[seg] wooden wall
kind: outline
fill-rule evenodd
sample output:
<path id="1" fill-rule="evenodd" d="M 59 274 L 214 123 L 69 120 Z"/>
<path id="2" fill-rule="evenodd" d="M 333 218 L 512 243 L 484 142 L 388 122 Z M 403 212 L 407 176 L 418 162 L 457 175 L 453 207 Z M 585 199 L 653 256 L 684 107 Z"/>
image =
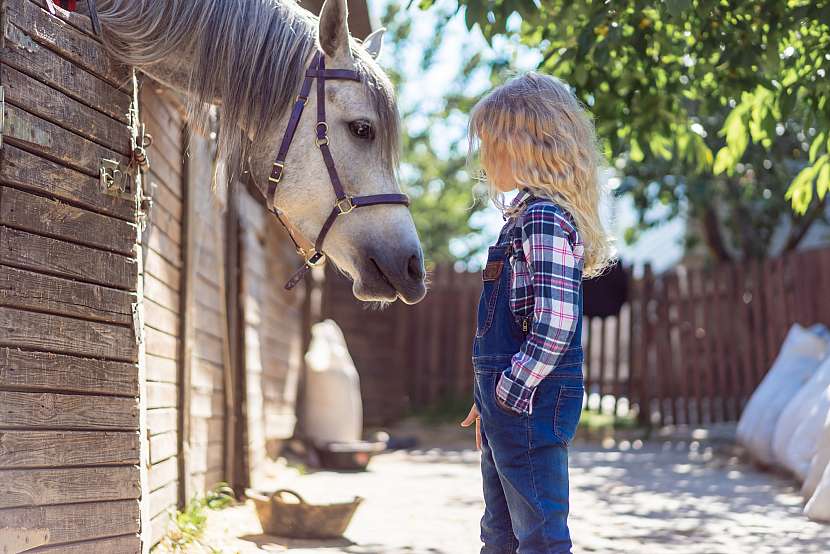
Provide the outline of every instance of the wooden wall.
<path id="1" fill-rule="evenodd" d="M 1 0 L 0 84 L 5 92 L 5 126 L 0 149 L 0 526 L 48 530 L 51 538 L 41 552 L 125 553 L 142 551 L 159 540 L 168 524 L 169 512 L 220 481 L 251 481 L 280 440 L 292 436 L 295 424 L 294 408 L 304 343 L 304 287 L 286 294 L 281 285 L 294 268 L 295 256 L 279 226 L 257 200 L 243 194 L 235 224 L 226 228 L 226 194 L 213 192 L 214 154 L 211 140 L 188 134 L 178 98 L 144 77 L 138 95 L 131 70 L 113 64 L 92 32 L 89 18 L 81 14 L 48 14 L 44 0 Z M 106 194 L 98 182 L 99 163 L 104 158 L 128 164 L 131 153 L 130 107 L 136 97 L 141 119 L 154 142 L 149 149 L 150 168 L 139 181 L 153 206 L 141 205 L 139 192 L 125 199 Z M 241 364 L 230 358 L 229 323 L 240 328 Z M 243 314 L 226 315 L 226 295 L 241 288 Z M 226 256 L 237 244 L 243 250 L 227 269 L 231 287 L 226 282 Z"/>
<path id="2" fill-rule="evenodd" d="M 240 291 L 243 324 L 245 406 L 247 426 L 247 465 L 252 485 L 257 486 L 266 456 L 275 454 L 280 440 L 291 437 L 296 423 L 295 408 L 297 385 L 303 361 L 305 325 L 303 311 L 306 284 L 302 283 L 292 291 L 285 291 L 282 286 L 296 268 L 297 259 L 283 230 L 274 217 L 245 191 L 240 191 Z"/>
<path id="3" fill-rule="evenodd" d="M 201 493 L 220 482 L 230 480 L 230 471 L 225 466 L 226 441 L 233 439 L 226 434 L 225 382 L 228 378 L 229 360 L 227 341 L 227 319 L 225 311 L 224 246 L 224 211 L 226 207 L 226 188 L 220 184 L 214 192 L 211 188 L 214 155 L 209 141 L 199 136 L 192 136 L 187 156 L 190 213 L 188 230 L 189 244 L 189 325 L 186 355 L 190 361 L 188 370 L 190 386 L 186 403 L 190 419 L 187 431 L 188 470 L 190 481 L 186 494 Z"/>
<path id="4" fill-rule="evenodd" d="M 140 97 L 142 120 L 154 140 L 149 150 L 150 169 L 145 177 L 147 192 L 154 200 L 148 212 L 148 224 L 143 234 L 145 342 L 147 433 L 149 445 L 148 475 L 149 513 L 152 541 L 156 542 L 164 532 L 168 519 L 168 510 L 177 506 L 179 499 L 179 421 L 180 377 L 182 369 L 182 314 L 184 305 L 183 244 L 183 224 L 185 211 L 184 138 L 184 121 L 173 102 L 149 80 L 143 80 Z"/>
<path id="5" fill-rule="evenodd" d="M 91 33 L 87 17 L 74 15 L 62 21 L 42 10 L 43 1 L 7 0 L 3 3 L 0 81 L 5 93 L 5 127 L 0 159 L 0 449 L 0 527 L 47 528 L 50 545 L 37 551 L 91 554 L 138 551 L 140 476 L 138 345 L 132 316 L 137 282 L 135 202 L 106 195 L 98 185 L 98 165 L 102 157 L 126 162 L 131 149 L 128 119 L 132 90 L 131 71 L 112 63 Z"/>

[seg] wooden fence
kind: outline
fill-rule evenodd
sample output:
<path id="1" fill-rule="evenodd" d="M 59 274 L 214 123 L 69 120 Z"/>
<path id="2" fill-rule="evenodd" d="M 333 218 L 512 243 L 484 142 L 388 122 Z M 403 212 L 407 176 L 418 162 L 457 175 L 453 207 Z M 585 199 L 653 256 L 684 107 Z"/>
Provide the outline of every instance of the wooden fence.
<path id="1" fill-rule="evenodd" d="M 748 398 L 774 360 L 781 342 L 792 324 L 830 323 L 830 303 L 822 300 L 830 278 L 830 248 L 794 253 L 761 262 L 732 263 L 704 269 L 679 267 L 655 276 L 647 266 L 642 275 L 630 278 L 629 298 L 618 316 L 585 319 L 583 327 L 584 365 L 588 409 L 610 413 L 636 413 L 641 422 L 649 424 L 700 424 L 736 420 Z M 322 313 L 341 324 L 362 379 L 366 420 L 370 423 L 387 423 L 411 410 L 427 407 L 443 399 L 471 396 L 473 373 L 470 358 L 480 286 L 479 274 L 453 272 L 450 267 L 438 267 L 433 273 L 428 297 L 416 306 L 393 305 L 383 311 L 369 311 L 352 299 L 344 280 L 331 274 L 327 280 Z"/>

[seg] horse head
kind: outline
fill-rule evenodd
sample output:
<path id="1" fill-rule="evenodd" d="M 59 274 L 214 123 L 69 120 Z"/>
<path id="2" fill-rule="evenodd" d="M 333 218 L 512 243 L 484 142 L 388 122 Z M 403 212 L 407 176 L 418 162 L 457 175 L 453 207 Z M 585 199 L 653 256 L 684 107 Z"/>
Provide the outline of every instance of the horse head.
<path id="1" fill-rule="evenodd" d="M 332 262 L 352 279 L 354 296 L 364 301 L 392 301 L 399 298 L 408 303 L 418 302 L 425 294 L 423 255 L 411 214 L 405 205 L 391 203 L 371 205 L 351 213 L 349 200 L 326 233 L 323 227 L 338 202 L 332 180 L 338 178 L 344 192 L 355 199 L 401 193 L 396 174 L 399 133 L 398 114 L 391 82 L 375 61 L 382 44 L 382 30 L 374 33 L 361 45 L 349 38 L 346 0 L 327 0 L 322 7 L 318 25 L 318 46 L 325 60 L 325 70 L 349 70 L 361 80 L 325 79 L 324 96 L 318 98 L 317 83 L 313 83 L 304 105 L 275 187 L 271 200 L 299 242 L 304 242 L 310 251 L 321 232 L 325 233 L 321 249 Z M 257 161 L 252 166 L 257 181 L 266 181 L 273 170 L 272 163 L 284 134 L 270 134 L 266 147 L 257 149 Z M 319 148 L 322 133 L 336 172 L 334 178 Z M 322 100 L 326 117 L 321 122 L 318 110 Z"/>

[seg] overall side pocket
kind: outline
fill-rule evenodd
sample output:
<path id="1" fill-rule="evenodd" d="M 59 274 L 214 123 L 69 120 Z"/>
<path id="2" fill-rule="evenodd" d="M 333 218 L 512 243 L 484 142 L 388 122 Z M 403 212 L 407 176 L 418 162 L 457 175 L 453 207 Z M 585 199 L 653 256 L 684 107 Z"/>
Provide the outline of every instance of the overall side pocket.
<path id="1" fill-rule="evenodd" d="M 562 385 L 558 392 L 553 424 L 554 435 L 565 445 L 568 446 L 575 436 L 582 410 L 584 393 L 584 386 L 570 386 Z"/>

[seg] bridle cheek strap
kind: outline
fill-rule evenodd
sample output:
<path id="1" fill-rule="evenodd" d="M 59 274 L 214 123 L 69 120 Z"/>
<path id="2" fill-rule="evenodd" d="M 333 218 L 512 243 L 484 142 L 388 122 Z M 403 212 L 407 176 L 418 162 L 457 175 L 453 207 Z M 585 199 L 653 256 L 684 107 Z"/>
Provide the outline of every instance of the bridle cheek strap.
<path id="1" fill-rule="evenodd" d="M 316 52 L 302 84 L 300 93 L 296 99 L 268 181 L 267 198 L 268 206 L 286 230 L 298 253 L 305 260 L 302 266 L 293 274 L 285 285 L 285 289 L 289 290 L 294 288 L 311 268 L 325 261 L 323 246 L 325 238 L 339 216 L 350 213 L 355 209 L 374 205 L 389 204 L 409 205 L 408 195 L 395 193 L 359 196 L 351 196 L 346 193 L 339 178 L 329 146 L 328 128 L 325 109 L 325 79 L 335 79 L 361 81 L 360 75 L 356 71 L 344 69 L 326 69 L 323 52 Z M 323 225 L 314 243 L 313 252 L 308 252 L 300 246 L 290 226 L 288 226 L 275 206 L 276 189 L 284 173 L 287 154 L 299 124 L 314 79 L 317 79 L 317 106 L 316 143 L 320 150 L 336 197 L 335 205 Z"/>

